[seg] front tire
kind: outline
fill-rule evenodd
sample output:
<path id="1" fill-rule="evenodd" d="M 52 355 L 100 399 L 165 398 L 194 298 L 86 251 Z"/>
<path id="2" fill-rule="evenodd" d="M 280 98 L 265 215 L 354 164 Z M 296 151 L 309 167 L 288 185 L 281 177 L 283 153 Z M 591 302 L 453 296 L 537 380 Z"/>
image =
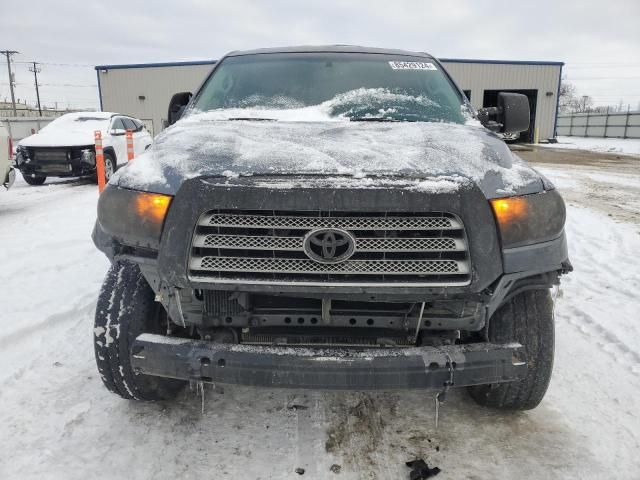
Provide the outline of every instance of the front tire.
<path id="1" fill-rule="evenodd" d="M 116 172 L 117 168 L 117 164 L 115 159 L 112 154 L 107 152 L 103 154 L 104 162 L 104 170 L 105 184 L 108 183 L 112 175 Z M 96 183 L 98 183 L 98 171 L 96 166 L 95 174 L 92 180 Z"/>
<path id="2" fill-rule="evenodd" d="M 105 183 L 108 183 L 111 177 L 115 172 L 117 168 L 115 160 L 113 156 L 109 153 L 104 153 L 104 169 Z"/>
<path id="3" fill-rule="evenodd" d="M 129 262 L 118 262 L 113 264 L 107 274 L 100 293 L 96 309 L 94 331 L 94 344 L 96 363 L 103 382 L 107 389 L 125 399 L 146 400 L 166 400 L 174 398 L 181 388 L 186 384 L 182 381 L 133 373 L 131 364 L 132 346 L 137 336 L 143 333 L 166 333 L 166 314 L 162 306 L 154 300 L 154 293 L 136 264 Z"/>
<path id="4" fill-rule="evenodd" d="M 26 173 L 22 172 L 22 175 L 26 183 L 32 186 L 37 186 L 41 185 L 45 183 L 47 177 L 43 175 L 41 175 L 30 173 Z"/>
<path id="5" fill-rule="evenodd" d="M 498 409 L 511 410 L 526 410 L 535 408 L 542 400 L 547 390 L 553 369 L 554 347 L 554 329 L 553 304 L 549 290 L 530 290 L 518 294 L 500 308 L 489 320 L 489 340 L 493 343 L 507 343 L 515 341 L 523 345 L 527 360 L 527 372 L 524 379 L 506 383 L 474 386 L 468 388 L 471 396 L 479 405 Z"/>

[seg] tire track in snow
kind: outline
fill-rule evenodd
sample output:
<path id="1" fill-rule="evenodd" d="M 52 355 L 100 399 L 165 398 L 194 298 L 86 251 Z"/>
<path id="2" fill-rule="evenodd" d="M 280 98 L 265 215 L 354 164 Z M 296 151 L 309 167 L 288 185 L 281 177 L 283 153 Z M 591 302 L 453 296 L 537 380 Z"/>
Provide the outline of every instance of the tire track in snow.
<path id="1" fill-rule="evenodd" d="M 43 329 L 56 327 L 61 324 L 75 320 L 78 324 L 80 320 L 75 316 L 78 314 L 83 315 L 87 313 L 95 311 L 95 306 L 97 299 L 97 292 L 92 292 L 84 295 L 69 309 L 47 316 L 40 321 L 17 329 L 6 335 L 0 337 L 0 348 L 4 349 L 9 346 L 28 340 L 32 335 L 43 335 Z"/>
<path id="2" fill-rule="evenodd" d="M 569 306 L 570 314 L 562 318 L 584 336 L 595 340 L 600 349 L 608 354 L 617 362 L 622 361 L 630 367 L 630 371 L 634 374 L 640 376 L 640 356 L 637 352 L 627 345 L 612 332 L 608 330 L 599 323 L 589 314 L 577 307 L 573 306 Z"/>

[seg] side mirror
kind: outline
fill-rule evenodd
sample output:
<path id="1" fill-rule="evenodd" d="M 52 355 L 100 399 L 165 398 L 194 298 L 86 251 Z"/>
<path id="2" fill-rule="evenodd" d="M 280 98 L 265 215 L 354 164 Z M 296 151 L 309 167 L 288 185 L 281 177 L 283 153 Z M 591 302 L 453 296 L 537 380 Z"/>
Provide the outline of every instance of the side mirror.
<path id="1" fill-rule="evenodd" d="M 502 92 L 498 94 L 498 108 L 502 110 L 502 122 L 503 126 L 502 133 L 515 133 L 525 131 L 529 129 L 530 121 L 530 112 L 529 101 L 526 95 L 514 93 Z"/>
<path id="2" fill-rule="evenodd" d="M 171 125 L 178 121 L 182 115 L 192 96 L 192 92 L 181 92 L 173 95 L 171 99 L 169 104 L 167 117 L 168 121 L 168 125 Z"/>
<path id="3" fill-rule="evenodd" d="M 530 114 L 529 101 L 526 95 L 514 93 L 500 92 L 498 95 L 498 106 L 479 109 L 478 114 L 479 119 L 484 126 L 493 131 L 501 133 L 515 133 L 525 131 L 529 129 L 530 121 Z M 495 116 L 495 120 L 489 117 Z"/>
<path id="4" fill-rule="evenodd" d="M 125 131 L 127 130 L 123 129 L 115 128 L 117 129 L 113 129 L 110 131 L 110 135 L 115 136 L 123 135 L 127 132 Z"/>

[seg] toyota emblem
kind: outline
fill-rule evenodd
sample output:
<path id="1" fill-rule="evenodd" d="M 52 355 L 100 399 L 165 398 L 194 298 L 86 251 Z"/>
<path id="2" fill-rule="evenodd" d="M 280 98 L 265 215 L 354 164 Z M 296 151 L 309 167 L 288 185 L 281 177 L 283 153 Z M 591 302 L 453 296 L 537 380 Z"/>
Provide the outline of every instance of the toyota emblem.
<path id="1" fill-rule="evenodd" d="M 314 230 L 308 233 L 304 239 L 304 251 L 309 258 L 320 263 L 340 263 L 350 258 L 354 254 L 356 239 L 348 232 L 343 230 L 326 228 Z"/>

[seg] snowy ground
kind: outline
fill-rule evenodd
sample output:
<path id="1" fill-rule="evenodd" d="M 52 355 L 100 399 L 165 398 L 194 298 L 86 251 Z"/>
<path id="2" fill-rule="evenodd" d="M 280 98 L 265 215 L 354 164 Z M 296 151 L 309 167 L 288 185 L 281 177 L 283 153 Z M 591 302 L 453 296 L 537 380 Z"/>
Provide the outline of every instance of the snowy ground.
<path id="1" fill-rule="evenodd" d="M 636 155 L 640 155 L 640 139 L 599 138 L 567 136 L 557 136 L 558 143 L 552 144 L 540 144 L 539 146 L 554 148 L 573 149 L 578 149 L 598 152 L 617 153 Z"/>
<path id="2" fill-rule="evenodd" d="M 540 169 L 555 182 L 568 199 L 568 230 L 574 273 L 564 280 L 557 306 L 557 355 L 551 388 L 541 407 L 527 413 L 501 414 L 477 407 L 462 390 L 454 392 L 441 410 L 439 429 L 434 430 L 433 393 L 344 394 L 227 388 L 223 395 L 207 389 L 204 415 L 199 398 L 187 391 L 175 402 L 163 405 L 125 402 L 104 390 L 93 362 L 92 319 L 97 293 L 108 263 L 93 247 L 90 238 L 97 196 L 95 184 L 73 181 L 29 188 L 20 178 L 9 192 L 0 191 L 0 366 L 0 479 L 202 479 L 206 478 L 267 479 L 299 478 L 294 469 L 305 468 L 304 478 L 383 479 L 409 478 L 404 462 L 418 456 L 442 468 L 442 479 L 547 478 L 596 478 L 637 479 L 640 466 L 640 321 L 640 222 L 636 214 L 620 217 L 589 200 L 595 185 L 611 205 L 620 203 L 619 188 L 604 188 L 610 184 L 624 184 L 626 195 L 640 194 L 640 169 L 617 176 L 593 166 L 578 172 L 574 166 L 543 164 Z M 332 465 L 340 465 L 340 473 L 330 472 Z"/>

